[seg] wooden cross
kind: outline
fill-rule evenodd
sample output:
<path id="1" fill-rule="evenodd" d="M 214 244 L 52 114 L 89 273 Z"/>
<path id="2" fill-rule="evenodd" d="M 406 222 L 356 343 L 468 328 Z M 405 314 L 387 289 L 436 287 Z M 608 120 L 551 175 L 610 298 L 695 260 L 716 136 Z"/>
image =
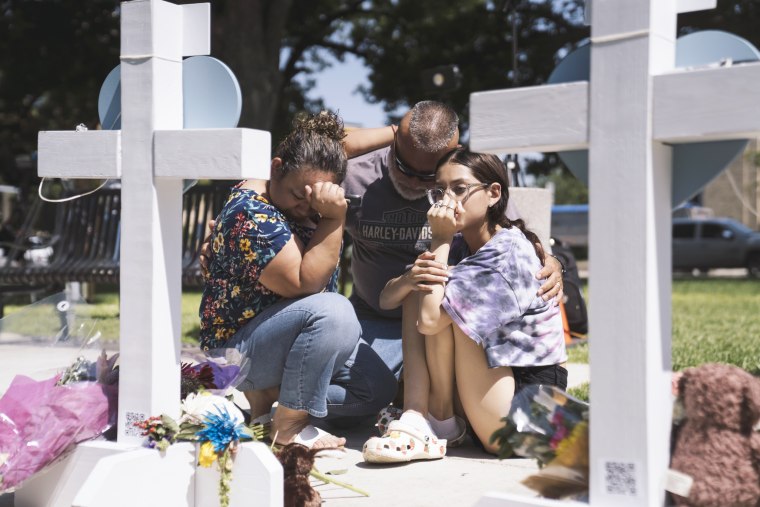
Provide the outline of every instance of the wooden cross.
<path id="1" fill-rule="evenodd" d="M 687 71 L 674 71 L 677 13 L 715 7 L 715 0 L 596 0 L 591 11 L 591 81 L 471 94 L 471 148 L 480 152 L 554 151 L 588 149 L 590 204 L 589 234 L 590 350 L 591 388 L 590 505 L 662 505 L 668 464 L 671 417 L 671 144 L 754 137 L 760 130 L 760 63 Z M 552 501 L 494 494 L 482 499 L 478 505 L 564 505 Z"/>
<path id="2" fill-rule="evenodd" d="M 164 413 L 178 418 L 180 402 L 181 247 L 182 179 L 269 179 L 271 141 L 269 132 L 246 129 L 211 129 L 183 130 L 182 56 L 205 55 L 210 53 L 210 4 L 175 5 L 161 0 L 137 0 L 121 3 L 121 81 L 122 127 L 121 131 L 39 132 L 39 175 L 47 177 L 80 178 L 121 178 L 122 185 L 120 299 L 120 365 L 118 439 L 119 444 L 135 444 L 143 439 L 133 422 Z"/>

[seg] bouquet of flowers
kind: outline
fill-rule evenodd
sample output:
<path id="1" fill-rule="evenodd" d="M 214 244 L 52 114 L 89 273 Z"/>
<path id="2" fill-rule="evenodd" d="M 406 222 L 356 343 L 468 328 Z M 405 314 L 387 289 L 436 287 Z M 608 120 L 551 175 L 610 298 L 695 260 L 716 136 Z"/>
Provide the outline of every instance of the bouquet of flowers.
<path id="1" fill-rule="evenodd" d="M 589 468 L 588 404 L 574 398 L 556 387 L 536 385 L 530 385 L 521 390 L 514 398 L 509 415 L 504 420 L 506 425 L 495 432 L 491 440 L 500 444 L 500 458 L 507 457 L 513 453 L 537 460 L 541 468 L 539 472 L 526 478 L 523 483 L 546 497 L 557 498 L 580 494 L 588 490 Z"/>
<path id="2" fill-rule="evenodd" d="M 55 374 L 46 378 L 48 370 L 37 371 L 35 377 L 16 375 L 0 399 L 0 494 L 18 489 L 25 480 L 60 458 L 77 443 L 100 436 L 115 424 L 117 405 L 117 389 L 118 369 L 115 364 L 118 354 L 109 358 L 103 351 L 99 357 L 92 347 L 102 336 L 97 322 L 85 315 L 88 310 L 81 299 L 67 298 L 63 292 L 44 299 L 0 320 L 0 342 L 8 346 L 33 344 L 40 345 L 40 364 L 55 364 L 68 352 L 76 358 L 67 369 L 64 362 Z"/>
<path id="3" fill-rule="evenodd" d="M 117 401 L 116 385 L 103 383 L 114 379 L 113 372 L 115 357 L 107 358 L 104 352 L 94 365 L 80 357 L 66 372 L 45 380 L 39 381 L 23 376 L 16 376 L 0 401 L 0 492 L 14 491 L 25 480 L 56 460 L 77 443 L 99 436 L 115 424 Z"/>
<path id="4" fill-rule="evenodd" d="M 189 394 L 182 403 L 180 419 L 176 421 L 167 415 L 152 417 L 136 424 L 147 438 L 147 446 L 163 450 L 176 441 L 192 441 L 200 443 L 198 465 L 209 468 L 216 461 L 220 473 L 219 494 L 221 507 L 228 506 L 233 459 L 239 441 L 255 439 L 260 440 L 260 436 L 244 424 L 243 414 L 231 401 L 207 391 Z"/>
<path id="5" fill-rule="evenodd" d="M 184 399 L 193 392 L 206 391 L 222 396 L 228 396 L 242 381 L 248 373 L 250 365 L 248 358 L 243 356 L 239 351 L 233 348 L 226 349 L 216 349 L 200 354 L 191 354 L 183 359 L 181 366 L 181 398 Z"/>

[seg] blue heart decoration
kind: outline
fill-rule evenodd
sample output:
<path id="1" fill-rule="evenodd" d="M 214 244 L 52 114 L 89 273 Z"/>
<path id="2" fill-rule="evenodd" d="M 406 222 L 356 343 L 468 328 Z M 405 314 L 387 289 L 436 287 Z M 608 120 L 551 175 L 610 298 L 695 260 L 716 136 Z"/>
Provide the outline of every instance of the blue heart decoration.
<path id="1" fill-rule="evenodd" d="M 183 60 L 183 125 L 185 129 L 200 128 L 233 128 L 237 126 L 241 114 L 242 102 L 241 90 L 238 81 L 230 69 L 222 62 L 212 57 L 204 56 L 195 56 Z M 119 130 L 121 126 L 121 102 L 120 65 L 117 65 L 107 76 L 101 88 L 98 101 L 98 112 L 103 130 Z"/>
<path id="2" fill-rule="evenodd" d="M 672 204 L 676 207 L 699 192 L 736 158 L 742 154 L 747 144 L 748 140 L 730 140 L 673 145 Z M 709 30 L 689 34 L 679 38 L 676 42 L 676 68 L 695 67 L 718 63 L 727 59 L 740 63 L 760 60 L 760 52 L 751 43 L 740 37 L 723 31 Z M 577 81 L 588 81 L 590 73 L 590 45 L 586 44 L 569 53 L 557 66 L 548 79 L 548 83 L 555 84 Z M 558 152 L 559 157 L 571 172 L 584 183 L 588 185 L 588 150 L 583 150 Z"/>

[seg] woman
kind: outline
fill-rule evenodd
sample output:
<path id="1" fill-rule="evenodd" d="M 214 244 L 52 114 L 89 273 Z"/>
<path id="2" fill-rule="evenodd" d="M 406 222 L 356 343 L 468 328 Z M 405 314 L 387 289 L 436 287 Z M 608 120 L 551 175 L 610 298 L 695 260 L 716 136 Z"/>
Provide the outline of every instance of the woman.
<path id="1" fill-rule="evenodd" d="M 214 224 L 212 248 L 214 254 L 210 260 L 200 308 L 202 346 L 205 350 L 222 347 L 237 347 L 251 358 L 250 374 L 238 388 L 244 392 L 250 404 L 252 419 L 266 419 L 274 402 L 279 401 L 270 429 L 277 443 L 299 442 L 315 448 L 342 446 L 346 441 L 307 424 L 310 416 L 321 418 L 327 414 L 326 397 L 331 379 L 351 354 L 358 342 L 361 330 L 351 305 L 343 296 L 336 294 L 337 272 L 347 205 L 340 183 L 346 172 L 346 154 L 342 140 L 345 135 L 341 120 L 332 113 L 323 112 L 297 121 L 294 129 L 277 147 L 271 165 L 271 180 L 246 180 L 235 188 Z"/>
<path id="2" fill-rule="evenodd" d="M 412 346 L 405 348 L 405 375 L 420 376 L 414 365 L 427 370 L 429 386 L 422 386 L 416 400 L 405 400 L 406 411 L 399 420 L 391 423 L 386 436 L 372 438 L 365 444 L 364 457 L 369 462 L 389 462 L 442 457 L 447 442 L 436 440 L 444 432 L 458 433 L 454 411 L 455 376 L 457 396 L 476 435 L 488 452 L 497 453 L 497 447 L 489 442 L 494 431 L 503 425 L 501 419 L 507 415 L 515 392 L 525 385 L 536 382 L 566 388 L 567 372 L 562 365 L 567 359 L 559 307 L 537 295 L 540 283 L 533 275 L 544 263 L 544 253 L 536 236 L 526 229 L 522 220 L 508 220 L 504 213 L 509 199 L 505 167 L 496 156 L 472 153 L 458 147 L 448 153 L 438 164 L 435 187 L 428 192 L 432 206 L 428 214 L 432 235 L 431 253 L 420 255 L 410 281 L 389 283 L 384 292 L 385 304 L 405 301 L 404 312 L 414 312 L 417 330 L 426 336 L 424 347 Z M 428 409 L 435 434 L 425 432 L 424 416 Z M 418 301 L 406 297 L 414 287 L 421 288 Z M 419 446 L 420 440 L 436 444 Z M 453 269 L 447 269 L 447 264 L 457 264 Z M 401 452 L 406 446 L 416 450 Z"/>

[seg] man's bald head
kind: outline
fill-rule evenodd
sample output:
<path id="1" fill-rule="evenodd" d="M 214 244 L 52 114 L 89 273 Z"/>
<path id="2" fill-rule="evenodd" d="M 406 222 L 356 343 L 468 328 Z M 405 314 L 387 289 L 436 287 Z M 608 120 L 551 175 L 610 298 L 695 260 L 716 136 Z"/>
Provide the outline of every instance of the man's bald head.
<path id="1" fill-rule="evenodd" d="M 459 134 L 458 127 L 458 117 L 455 111 L 445 104 L 434 101 L 423 101 L 417 103 L 402 119 L 399 126 L 399 134 L 407 140 L 407 145 L 411 144 L 410 148 L 426 153 L 439 153 L 451 146 L 457 146 Z"/>

